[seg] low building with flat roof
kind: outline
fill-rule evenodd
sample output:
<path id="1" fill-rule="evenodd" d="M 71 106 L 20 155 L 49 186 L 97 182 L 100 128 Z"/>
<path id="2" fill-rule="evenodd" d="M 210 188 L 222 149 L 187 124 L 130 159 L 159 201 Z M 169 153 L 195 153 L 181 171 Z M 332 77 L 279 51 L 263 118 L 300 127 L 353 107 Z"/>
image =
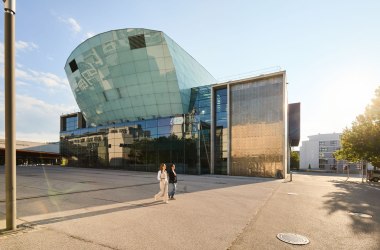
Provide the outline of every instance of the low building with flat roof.
<path id="1" fill-rule="evenodd" d="M 16 140 L 16 165 L 35 165 L 39 164 L 50 165 L 56 165 L 61 163 L 61 159 L 59 151 L 59 142 L 53 142 L 47 143 L 26 141 Z M 5 165 L 5 140 L 0 138 L 0 165 Z"/>

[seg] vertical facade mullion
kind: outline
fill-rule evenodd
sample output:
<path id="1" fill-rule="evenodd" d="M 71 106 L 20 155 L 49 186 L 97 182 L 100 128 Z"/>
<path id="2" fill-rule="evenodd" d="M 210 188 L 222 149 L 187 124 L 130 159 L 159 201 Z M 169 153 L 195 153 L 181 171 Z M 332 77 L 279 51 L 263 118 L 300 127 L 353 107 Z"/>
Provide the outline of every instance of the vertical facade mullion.
<path id="1" fill-rule="evenodd" d="M 231 171 L 230 172 L 231 166 L 231 125 L 231 115 L 230 117 L 231 111 L 231 104 L 230 100 L 231 96 L 230 91 L 230 84 L 228 84 L 227 87 L 227 126 L 228 130 L 227 143 L 227 175 L 230 175 Z"/>
<path id="2" fill-rule="evenodd" d="M 211 106 L 210 104 L 211 112 L 210 110 L 211 116 L 211 143 L 210 141 L 211 155 L 210 174 L 214 174 L 215 162 L 215 90 L 212 86 L 211 88 Z"/>

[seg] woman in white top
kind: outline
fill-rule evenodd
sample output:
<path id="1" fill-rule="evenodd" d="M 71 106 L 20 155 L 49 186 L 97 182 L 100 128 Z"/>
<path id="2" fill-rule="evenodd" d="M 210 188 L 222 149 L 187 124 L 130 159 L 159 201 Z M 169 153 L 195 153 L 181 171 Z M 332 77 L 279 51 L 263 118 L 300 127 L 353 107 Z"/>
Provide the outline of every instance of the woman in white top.
<path id="1" fill-rule="evenodd" d="M 160 166 L 160 170 L 158 171 L 157 178 L 160 182 L 160 192 L 157 193 L 154 197 L 154 198 L 156 201 L 160 198 L 162 198 L 165 203 L 168 203 L 168 179 L 166 169 L 166 165 L 163 163 L 161 163 Z"/>

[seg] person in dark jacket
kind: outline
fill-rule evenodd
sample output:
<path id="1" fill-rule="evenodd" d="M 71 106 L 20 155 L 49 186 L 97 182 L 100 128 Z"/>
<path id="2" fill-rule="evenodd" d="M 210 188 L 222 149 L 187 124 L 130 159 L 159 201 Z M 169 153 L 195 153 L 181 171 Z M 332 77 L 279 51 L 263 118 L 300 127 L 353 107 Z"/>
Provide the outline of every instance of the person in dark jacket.
<path id="1" fill-rule="evenodd" d="M 169 193 L 169 199 L 174 200 L 175 200 L 174 196 L 176 192 L 177 180 L 177 175 L 175 171 L 175 164 L 171 164 L 171 168 L 168 174 L 169 174 L 169 185 L 173 186 L 172 187 L 172 189 Z"/>

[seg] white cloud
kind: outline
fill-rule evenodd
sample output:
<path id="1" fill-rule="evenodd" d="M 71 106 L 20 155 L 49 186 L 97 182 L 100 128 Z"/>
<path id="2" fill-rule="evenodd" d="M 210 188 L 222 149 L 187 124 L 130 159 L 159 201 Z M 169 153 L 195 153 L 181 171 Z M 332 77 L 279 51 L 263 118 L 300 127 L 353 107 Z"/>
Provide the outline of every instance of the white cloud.
<path id="1" fill-rule="evenodd" d="M 86 32 L 85 37 L 87 39 L 92 37 L 96 34 L 93 32 Z"/>
<path id="2" fill-rule="evenodd" d="M 64 113 L 69 113 L 77 109 L 75 106 L 70 106 L 59 104 L 51 104 L 27 95 L 16 95 L 16 136 L 18 140 L 45 141 L 58 141 L 59 133 L 59 116 Z M 4 137 L 4 108 L 2 104 L 0 107 L 0 137 Z M 4 103 L 4 93 L 0 91 L 0 102 Z"/>
<path id="3" fill-rule="evenodd" d="M 30 133 L 26 133 L 17 131 L 16 134 L 16 140 L 24 141 L 39 142 L 45 143 L 48 142 L 55 142 L 59 141 L 59 133 L 57 132 L 48 132 Z M 5 138 L 5 136 L 4 132 L 0 132 L 0 138 Z"/>
<path id="4" fill-rule="evenodd" d="M 30 82 L 40 84 L 46 87 L 51 89 L 56 88 L 68 88 L 69 86 L 68 80 L 64 76 L 64 79 L 52 73 L 48 72 L 37 71 L 30 69 L 28 69 L 22 65 L 16 63 L 16 72 L 15 70 L 16 78 L 16 82 L 20 81 L 24 83 L 24 84 Z M 4 44 L 0 42 L 0 67 L 3 67 L 4 61 Z M 28 45 L 24 42 L 20 41 L 19 49 L 25 49 L 29 47 L 33 47 L 33 45 L 30 45 L 32 43 L 27 43 Z M 4 77 L 4 72 L 0 69 L 0 77 Z"/>
<path id="5" fill-rule="evenodd" d="M 81 31 L 81 28 L 78 22 L 73 18 L 68 18 L 67 20 L 71 27 L 73 31 L 77 33 Z"/>
<path id="6" fill-rule="evenodd" d="M 58 15 L 58 20 L 59 20 L 64 23 L 68 25 L 71 30 L 75 33 L 79 33 L 81 31 L 81 27 L 78 22 L 78 21 L 71 17 L 67 18 L 59 17 Z"/>
<path id="7" fill-rule="evenodd" d="M 76 35 L 81 35 L 81 40 L 83 41 L 96 35 L 95 33 L 91 31 L 87 31 L 83 30 L 81 26 L 77 20 L 75 18 L 71 17 L 66 18 L 58 14 L 53 10 L 51 10 L 50 13 L 58 20 L 63 23 L 67 25 L 72 32 Z"/>
<path id="8" fill-rule="evenodd" d="M 73 107 L 67 107 L 63 105 L 59 104 L 52 104 L 45 102 L 44 101 L 30 96 L 24 95 L 16 95 L 17 107 L 18 107 L 23 111 L 35 110 L 37 114 L 38 113 L 44 114 L 45 113 L 54 113 L 57 115 L 59 115 L 63 113 L 67 113 L 71 111 Z"/>
<path id="9" fill-rule="evenodd" d="M 62 93 L 69 93 L 69 84 L 66 78 L 57 75 L 50 72 L 38 71 L 31 69 L 24 65 L 16 64 L 16 82 L 17 86 L 22 88 L 23 92 L 28 94 L 16 94 L 16 136 L 17 140 L 41 141 L 59 141 L 59 118 L 61 114 L 78 111 L 77 107 L 72 105 L 56 104 L 52 104 L 60 100 L 50 98 L 53 96 L 58 96 Z M 32 51 L 39 48 L 34 42 L 16 41 L 16 51 Z M 0 105 L 0 138 L 4 138 L 4 105 Z M 37 86 L 39 92 L 44 91 L 49 91 L 42 101 L 34 97 L 28 96 L 34 94 Z M 4 44 L 0 41 L 0 67 L 4 69 Z M 0 87 L 0 103 L 4 103 L 4 93 Z M 4 76 L 4 71 L 0 69 L 0 78 Z"/>
<path id="10" fill-rule="evenodd" d="M 32 84 L 23 81 L 17 80 L 19 81 L 16 81 L 17 86 L 24 87 L 30 87 L 31 85 Z"/>
<path id="11" fill-rule="evenodd" d="M 32 51 L 36 49 L 38 49 L 38 45 L 32 42 L 27 42 L 19 40 L 20 41 L 16 41 L 15 45 L 16 49 L 16 53 L 20 51 Z M 4 64 L 4 43 L 0 42 L 0 64 Z M 16 63 L 17 67 L 24 67 L 20 64 Z"/>
<path id="12" fill-rule="evenodd" d="M 27 42 L 19 40 L 20 41 L 16 41 L 15 47 L 16 45 L 16 50 L 20 51 L 24 51 L 28 50 L 30 51 L 34 50 L 38 48 L 38 45 L 34 44 L 36 43 L 31 42 Z"/>
<path id="13" fill-rule="evenodd" d="M 0 43 L 0 63 L 1 65 L 4 64 L 4 45 L 1 41 Z M 2 73 L 4 72 L 2 71 L 1 71 Z"/>
<path id="14" fill-rule="evenodd" d="M 52 73 L 46 72 L 41 72 L 30 69 L 24 70 L 25 69 L 16 68 L 16 79 L 19 80 L 33 82 L 38 84 L 42 84 L 44 86 L 48 88 L 65 88 L 69 87 L 69 84 L 67 79 L 66 78 L 62 78 Z"/>

